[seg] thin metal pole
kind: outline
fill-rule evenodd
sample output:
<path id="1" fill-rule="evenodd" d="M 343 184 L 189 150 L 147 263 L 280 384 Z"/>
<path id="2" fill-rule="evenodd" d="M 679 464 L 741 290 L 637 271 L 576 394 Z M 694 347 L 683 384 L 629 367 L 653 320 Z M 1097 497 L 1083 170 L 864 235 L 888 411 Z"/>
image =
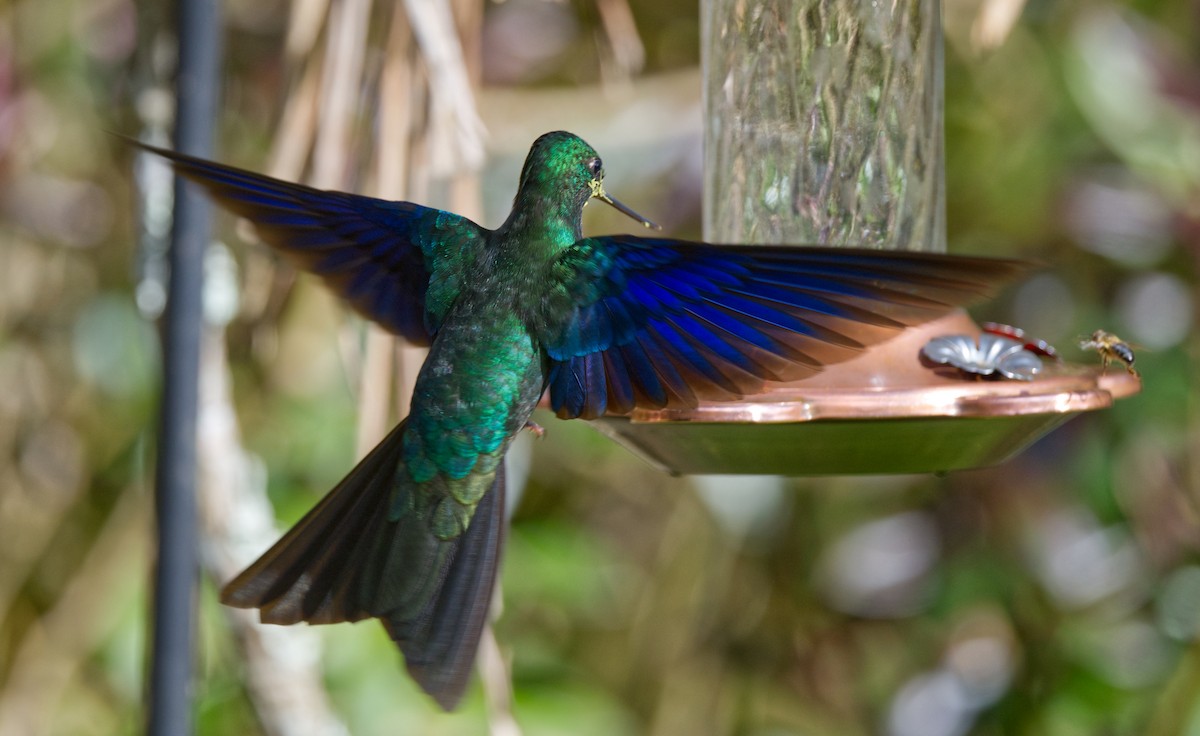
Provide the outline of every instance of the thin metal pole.
<path id="1" fill-rule="evenodd" d="M 156 474 L 157 550 L 147 732 L 153 736 L 182 736 L 193 731 L 191 706 L 196 599 L 198 572 L 195 493 L 196 483 L 196 428 L 204 253 L 210 234 L 211 206 L 200 191 L 176 177 L 168 298 L 164 320 L 164 380 L 159 433 L 159 452 Z M 176 145 L 181 152 L 210 157 L 216 112 L 220 50 L 219 0 L 178 0 L 177 11 L 179 58 L 177 90 Z"/>

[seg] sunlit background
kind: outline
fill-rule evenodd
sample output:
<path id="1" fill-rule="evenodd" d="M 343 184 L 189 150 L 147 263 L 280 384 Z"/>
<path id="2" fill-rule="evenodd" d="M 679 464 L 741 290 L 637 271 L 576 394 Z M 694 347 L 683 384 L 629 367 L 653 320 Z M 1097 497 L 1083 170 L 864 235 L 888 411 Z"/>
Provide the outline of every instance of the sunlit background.
<path id="1" fill-rule="evenodd" d="M 260 630 L 216 604 L 216 585 L 275 538 L 270 521 L 293 522 L 338 480 L 389 421 L 416 360 L 347 314 L 313 279 L 298 277 L 225 216 L 209 260 L 201 489 L 205 536 L 195 704 L 198 734 L 675 734 L 959 736 L 963 734 L 1200 734 L 1200 416 L 1195 327 L 1200 239 L 1200 4 L 1144 0 L 945 0 L 948 219 L 952 252 L 1034 257 L 1048 268 L 975 314 L 1049 339 L 1071 361 L 1097 360 L 1075 348 L 1079 336 L 1104 327 L 1136 345 L 1143 394 L 1070 423 L 1003 467 L 949 475 L 857 478 L 667 478 L 581 424 L 540 417 L 546 438 L 522 437 L 512 465 L 527 482 L 515 511 L 486 673 L 457 715 L 444 715 L 405 677 L 399 656 L 378 625 Z M 170 172 L 135 155 L 112 131 L 165 143 L 172 125 L 174 45 L 169 3 L 123 0 L 8 0 L 0 11 L 0 734 L 133 734 L 143 726 L 154 441 Z M 538 133 L 563 127 L 583 135 L 604 155 L 610 190 L 677 236 L 699 237 L 701 187 L 699 30 L 696 3 L 679 0 L 455 0 L 461 54 L 448 69 L 427 62 L 396 3 L 338 0 L 228 0 L 219 159 L 279 176 L 450 207 L 493 227 L 502 221 L 526 147 Z M 632 224 L 589 207 L 587 230 L 627 229 Z"/>

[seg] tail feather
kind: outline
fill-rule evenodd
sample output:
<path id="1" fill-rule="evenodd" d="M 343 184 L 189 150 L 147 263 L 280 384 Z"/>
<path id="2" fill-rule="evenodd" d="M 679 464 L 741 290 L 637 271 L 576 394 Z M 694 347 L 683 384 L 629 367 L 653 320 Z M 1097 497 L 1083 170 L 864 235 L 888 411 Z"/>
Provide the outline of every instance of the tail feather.
<path id="1" fill-rule="evenodd" d="M 502 461 L 497 469 L 494 484 L 477 505 L 471 524 L 463 534 L 448 566 L 439 592 L 416 619 L 383 616 L 383 623 L 405 655 L 406 666 L 411 676 L 447 710 L 454 709 L 465 690 L 484 625 L 487 620 L 505 532 L 505 469 Z"/>
<path id="2" fill-rule="evenodd" d="M 401 423 L 330 492 L 259 559 L 224 587 L 220 600 L 227 605 L 245 608 L 259 608 L 262 622 L 285 625 L 302 622 L 329 623 L 360 620 L 370 616 L 353 592 L 358 576 L 358 566 L 351 564 L 365 558 L 373 547 L 391 490 L 391 477 L 399 464 Z"/>
<path id="3" fill-rule="evenodd" d="M 327 496 L 252 565 L 222 589 L 222 602 L 235 607 L 259 608 L 262 622 L 278 624 L 325 624 L 379 617 L 404 656 L 409 671 L 420 686 L 447 710 L 453 709 L 465 691 L 489 606 L 504 537 L 504 472 L 501 464 L 492 487 L 477 506 L 472 522 L 459 538 L 444 541 L 430 533 L 426 520 L 411 514 L 389 521 L 388 514 L 400 466 L 403 422 L 354 468 Z M 421 604 L 396 607 L 382 591 L 420 591 Z"/>

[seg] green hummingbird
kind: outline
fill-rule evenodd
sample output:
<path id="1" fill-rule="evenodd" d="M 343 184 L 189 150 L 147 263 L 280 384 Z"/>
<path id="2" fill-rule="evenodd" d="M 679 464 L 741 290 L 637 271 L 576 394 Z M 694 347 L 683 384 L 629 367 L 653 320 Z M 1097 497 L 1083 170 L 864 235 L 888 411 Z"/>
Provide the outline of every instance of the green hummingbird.
<path id="1" fill-rule="evenodd" d="M 539 136 L 524 162 L 511 213 L 494 231 L 455 214 L 410 203 L 314 189 L 149 146 L 231 211 L 253 222 L 261 238 L 324 280 L 362 315 L 407 340 L 431 347 L 417 379 L 409 414 L 311 511 L 221 593 L 224 604 L 259 610 L 263 622 L 324 624 L 378 618 L 402 651 L 410 675 L 446 710 L 454 709 L 464 693 L 488 611 L 504 537 L 504 454 L 545 392 L 559 417 L 589 419 L 641 407 L 694 406 L 698 400 L 730 400 L 762 389 L 765 381 L 798 379 L 858 354 L 863 348 L 983 296 L 1024 269 L 1018 261 L 842 248 L 716 245 L 629 235 L 582 237 L 581 212 L 592 199 L 603 200 L 648 228 L 654 225 L 605 192 L 603 161 L 587 142 L 565 131 Z"/>

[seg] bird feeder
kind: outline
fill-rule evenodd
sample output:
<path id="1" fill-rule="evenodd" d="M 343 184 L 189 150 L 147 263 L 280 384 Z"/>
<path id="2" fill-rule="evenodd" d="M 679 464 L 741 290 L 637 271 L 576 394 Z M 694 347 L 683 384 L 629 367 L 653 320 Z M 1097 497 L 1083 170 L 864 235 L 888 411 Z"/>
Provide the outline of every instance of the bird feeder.
<path id="1" fill-rule="evenodd" d="M 946 252 L 943 122 L 943 46 L 939 0 L 868 3 L 845 0 L 706 0 L 702 3 L 705 127 L 705 239 L 711 242 L 817 245 Z M 935 338 L 954 335 L 978 338 L 982 331 L 960 310 L 868 349 L 854 359 L 797 382 L 771 384 L 758 394 L 732 402 L 702 402 L 694 408 L 646 410 L 599 419 L 597 427 L 654 464 L 674 473 L 858 474 L 945 471 L 1000 463 L 1079 412 L 1101 409 L 1141 389 L 1135 374 L 1048 361 L 1032 380 L 987 380 L 962 371 L 946 370 L 921 359 L 922 348 Z"/>

